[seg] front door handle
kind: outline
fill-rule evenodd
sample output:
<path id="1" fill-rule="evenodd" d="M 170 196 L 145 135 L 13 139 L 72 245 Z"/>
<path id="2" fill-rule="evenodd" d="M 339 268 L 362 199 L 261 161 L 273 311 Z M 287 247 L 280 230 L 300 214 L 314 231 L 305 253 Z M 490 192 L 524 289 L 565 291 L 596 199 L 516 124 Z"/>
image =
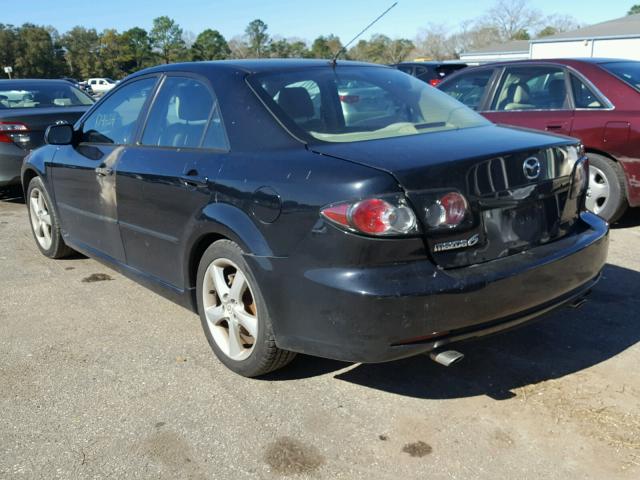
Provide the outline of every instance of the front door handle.
<path id="1" fill-rule="evenodd" d="M 563 127 L 563 125 L 557 124 L 550 124 L 552 125 L 547 125 L 546 129 L 549 130 L 561 130 Z"/>
<path id="2" fill-rule="evenodd" d="M 94 169 L 97 175 L 102 176 L 108 176 L 112 174 L 113 172 L 113 168 L 101 166 Z"/>

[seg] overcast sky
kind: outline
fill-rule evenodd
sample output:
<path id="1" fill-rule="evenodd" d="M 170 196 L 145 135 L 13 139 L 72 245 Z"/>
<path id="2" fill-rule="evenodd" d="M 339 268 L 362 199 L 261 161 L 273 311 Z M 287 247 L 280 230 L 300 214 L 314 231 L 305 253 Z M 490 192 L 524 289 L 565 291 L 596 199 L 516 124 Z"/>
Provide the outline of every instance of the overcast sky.
<path id="1" fill-rule="evenodd" d="M 227 39 L 240 34 L 251 20 L 259 18 L 268 23 L 270 34 L 311 40 L 321 34 L 335 33 L 344 41 L 348 41 L 374 18 L 392 4 L 394 0 L 225 0 L 106 0 L 102 1 L 66 0 L 29 0 L 24 2 L 11 2 L 12 8 L 3 8 L 0 22 L 17 25 L 29 22 L 41 25 L 51 25 L 63 32 L 77 25 L 98 29 L 115 28 L 121 31 L 136 26 L 149 30 L 153 17 L 164 15 L 172 17 L 187 31 L 197 33 L 207 28 L 218 29 Z M 372 29 L 372 33 L 383 33 L 391 37 L 414 38 L 419 29 L 431 23 L 443 24 L 455 29 L 461 21 L 479 16 L 492 5 L 494 1 L 472 0 L 399 0 L 398 5 Z M 547 15 L 554 13 L 571 15 L 584 24 L 598 23 L 625 15 L 634 1 L 612 0 L 532 0 L 530 4 Z"/>

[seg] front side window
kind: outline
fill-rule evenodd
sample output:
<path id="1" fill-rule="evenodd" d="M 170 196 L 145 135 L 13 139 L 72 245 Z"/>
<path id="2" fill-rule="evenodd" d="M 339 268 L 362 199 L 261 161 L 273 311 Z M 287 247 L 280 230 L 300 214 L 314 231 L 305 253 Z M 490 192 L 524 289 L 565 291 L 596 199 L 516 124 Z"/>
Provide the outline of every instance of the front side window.
<path id="1" fill-rule="evenodd" d="M 0 86 L 0 109 L 29 108 L 43 108 L 66 107 L 88 106 L 94 103 L 92 99 L 77 89 L 67 82 L 27 82 L 21 81 L 17 82 L 5 81 Z"/>
<path id="2" fill-rule="evenodd" d="M 581 109 L 600 109 L 605 107 L 595 94 L 584 82 L 574 75 L 571 75 L 571 80 L 575 107 Z"/>
<path id="3" fill-rule="evenodd" d="M 475 127 L 490 124 L 487 120 L 445 94 L 412 77 L 397 70 L 377 67 L 340 66 L 281 72 L 269 72 L 251 75 L 248 81 L 278 119 L 297 133 L 311 141 L 340 142 L 351 142 L 403 136 Z"/>
<path id="4" fill-rule="evenodd" d="M 640 62 L 634 61 L 626 61 L 624 62 L 613 62 L 600 64 L 600 66 L 612 74 L 625 82 L 640 92 Z"/>
<path id="5" fill-rule="evenodd" d="M 121 145 L 131 143 L 140 114 L 148 97 L 155 86 L 156 78 L 147 78 L 129 83 L 116 91 L 97 106 L 84 123 L 83 128 L 83 142 L 94 143 L 105 143 Z"/>
<path id="6" fill-rule="evenodd" d="M 207 86 L 197 80 L 191 78 L 170 76 L 165 79 L 151 109 L 141 143 L 145 145 L 154 146 L 184 148 L 197 148 L 201 147 L 222 149 L 226 148 L 226 140 L 216 100 Z"/>
<path id="7" fill-rule="evenodd" d="M 526 67 L 506 68 L 497 94 L 493 104 L 492 110 L 501 111 L 540 110 L 558 110 L 567 109 L 569 105 L 564 70 L 556 67 L 539 67 Z"/>
<path id="8" fill-rule="evenodd" d="M 457 76 L 455 79 L 444 84 L 438 87 L 443 91 L 462 103 L 475 110 L 479 109 L 490 80 L 493 74 L 494 70 L 490 69 L 475 72 L 471 72 Z"/>

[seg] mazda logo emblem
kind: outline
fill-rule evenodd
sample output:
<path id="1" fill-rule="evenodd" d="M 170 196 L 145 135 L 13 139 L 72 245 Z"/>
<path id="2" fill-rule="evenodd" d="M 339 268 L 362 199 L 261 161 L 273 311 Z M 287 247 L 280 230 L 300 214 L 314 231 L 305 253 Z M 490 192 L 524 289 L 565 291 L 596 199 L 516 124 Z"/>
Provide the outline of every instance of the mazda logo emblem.
<path id="1" fill-rule="evenodd" d="M 541 165 L 539 160 L 534 157 L 530 157 L 525 160 L 523 164 L 523 171 L 526 178 L 530 180 L 535 180 L 540 176 L 541 170 Z"/>

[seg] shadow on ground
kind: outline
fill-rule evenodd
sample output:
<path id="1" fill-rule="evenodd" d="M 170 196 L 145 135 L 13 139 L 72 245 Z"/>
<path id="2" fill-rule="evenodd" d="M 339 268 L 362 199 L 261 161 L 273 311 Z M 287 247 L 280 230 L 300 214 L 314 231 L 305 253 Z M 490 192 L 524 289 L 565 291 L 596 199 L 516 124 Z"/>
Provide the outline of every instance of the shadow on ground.
<path id="1" fill-rule="evenodd" d="M 447 399 L 484 395 L 500 400 L 514 397 L 513 389 L 568 375 L 608 360 L 640 341 L 640 272 L 607 264 L 601 283 L 596 286 L 587 303 L 577 310 L 567 308 L 559 310 L 537 322 L 513 331 L 453 346 L 466 355 L 465 361 L 449 368 L 440 366 L 424 355 L 384 364 L 361 364 L 336 374 L 337 379 L 379 390 L 416 398 Z M 272 375 L 270 380 L 285 380 L 308 377 L 339 371 L 351 365 L 347 363 L 302 356 L 290 367 Z"/>
<path id="2" fill-rule="evenodd" d="M 614 229 L 625 228 L 630 228 L 640 226 L 640 208 L 629 208 L 623 217 L 611 227 Z"/>
<path id="3" fill-rule="evenodd" d="M 0 202 L 14 203 L 18 203 L 20 204 L 24 203 L 23 193 L 20 186 L 13 186 L 11 187 L 0 187 Z"/>

